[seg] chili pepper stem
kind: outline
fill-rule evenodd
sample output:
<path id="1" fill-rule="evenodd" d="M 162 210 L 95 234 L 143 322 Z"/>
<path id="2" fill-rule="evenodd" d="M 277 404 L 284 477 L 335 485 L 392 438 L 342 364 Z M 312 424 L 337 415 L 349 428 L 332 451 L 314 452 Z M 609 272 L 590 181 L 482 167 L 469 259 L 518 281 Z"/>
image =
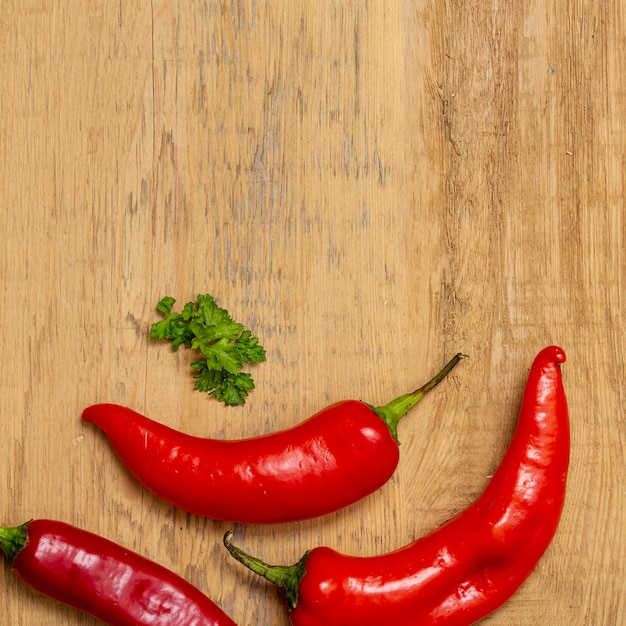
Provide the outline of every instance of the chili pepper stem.
<path id="1" fill-rule="evenodd" d="M 387 424 L 395 440 L 399 443 L 397 430 L 399 421 L 422 399 L 424 395 L 435 387 L 445 378 L 461 359 L 468 358 L 466 354 L 458 353 L 449 361 L 443 369 L 430 380 L 419 388 L 410 393 L 402 395 L 383 406 L 379 407 L 371 407 L 374 412 Z"/>
<path id="2" fill-rule="evenodd" d="M 306 552 L 302 558 L 296 563 L 290 566 L 283 566 L 269 565 L 257 558 L 250 555 L 232 544 L 233 531 L 227 531 L 224 537 L 224 545 L 233 557 L 253 572 L 261 576 L 278 587 L 283 593 L 285 597 L 289 611 L 295 609 L 298 603 L 300 583 L 305 573 L 305 563 L 309 555 L 310 550 Z"/>
<path id="3" fill-rule="evenodd" d="M 7 528 L 0 528 L 0 548 L 9 562 L 11 565 L 19 553 L 24 547 L 28 538 L 27 528 L 30 523 L 29 521 L 17 527 Z"/>

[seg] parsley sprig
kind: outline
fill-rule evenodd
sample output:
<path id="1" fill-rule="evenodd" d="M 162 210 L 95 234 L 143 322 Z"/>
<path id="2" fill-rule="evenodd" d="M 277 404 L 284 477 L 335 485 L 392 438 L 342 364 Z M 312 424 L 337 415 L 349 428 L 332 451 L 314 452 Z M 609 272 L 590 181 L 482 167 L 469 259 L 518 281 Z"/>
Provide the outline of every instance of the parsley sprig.
<path id="1" fill-rule="evenodd" d="M 152 325 L 150 337 L 154 339 L 164 339 L 172 341 L 172 349 L 176 352 L 181 345 L 200 352 L 203 359 L 195 361 L 191 364 L 196 381 L 194 389 L 207 393 L 228 405 L 237 405 L 244 404 L 249 390 L 255 389 L 251 374 L 241 371 L 246 364 L 264 361 L 266 354 L 258 339 L 241 324 L 234 321 L 226 310 L 219 307 L 211 295 L 197 295 L 197 302 L 188 302 L 179 313 L 171 311 L 176 301 L 172 296 L 165 296 L 157 305 L 156 309 L 164 315 L 164 319 Z"/>

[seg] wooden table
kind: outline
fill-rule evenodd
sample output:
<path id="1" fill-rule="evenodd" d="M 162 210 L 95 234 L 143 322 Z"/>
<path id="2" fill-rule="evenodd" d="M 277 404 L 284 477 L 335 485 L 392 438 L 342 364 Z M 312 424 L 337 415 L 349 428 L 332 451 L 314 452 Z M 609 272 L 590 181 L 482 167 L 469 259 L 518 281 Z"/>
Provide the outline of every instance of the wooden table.
<path id="1" fill-rule="evenodd" d="M 618 2 L 351 2 L 97 2 L 25 0 L 1 4 L 0 164 L 2 243 L 0 274 L 2 278 L 0 393 L 2 410 L 0 482 L 5 526 L 41 516 L 64 520 L 113 539 L 171 568 L 205 591 L 242 626 L 289 624 L 275 590 L 228 558 L 220 540 L 230 524 L 185 515 L 144 490 L 123 467 L 100 432 L 79 420 L 82 409 L 98 401 L 125 404 L 179 429 L 203 436 L 238 438 L 290 427 L 335 400 L 353 397 L 378 405 L 421 384 L 458 350 L 471 355 L 400 424 L 401 461 L 395 476 L 378 493 L 341 512 L 306 523 L 235 528 L 238 544 L 274 563 L 294 563 L 307 548 L 325 544 L 356 555 L 393 550 L 437 526 L 477 497 L 496 468 L 515 427 L 520 396 L 531 361 L 543 346 L 556 342 L 568 352 L 564 373 L 572 420 L 572 459 L 568 495 L 558 535 L 536 570 L 516 596 L 483 623 L 509 625 L 615 626 L 625 623 L 625 319 L 626 267 L 624 210 L 626 149 L 625 4 Z M 158 299 L 171 294 L 181 304 L 207 291 L 258 335 L 269 357 L 251 370 L 257 385 L 243 408 L 228 408 L 194 390 L 188 366 L 194 355 L 148 339 Z M 93 619 L 32 592 L 4 567 L 0 624 L 94 624 Z"/>

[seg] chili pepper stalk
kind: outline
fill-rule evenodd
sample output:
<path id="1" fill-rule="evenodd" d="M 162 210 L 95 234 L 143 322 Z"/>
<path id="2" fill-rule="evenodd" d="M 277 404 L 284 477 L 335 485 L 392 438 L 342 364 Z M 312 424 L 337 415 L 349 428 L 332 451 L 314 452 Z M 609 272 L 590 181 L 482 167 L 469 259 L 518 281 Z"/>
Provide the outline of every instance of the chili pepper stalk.
<path id="1" fill-rule="evenodd" d="M 12 566 L 17 556 L 26 544 L 28 536 L 28 527 L 31 521 L 28 521 L 16 527 L 8 528 L 4 528 L 0 527 L 0 547 L 10 565 Z"/>
<path id="2" fill-rule="evenodd" d="M 252 556 L 233 544 L 233 532 L 230 530 L 225 533 L 223 541 L 230 555 L 250 570 L 276 586 L 284 597 L 285 604 L 290 612 L 298 605 L 300 585 L 306 573 L 306 562 L 312 550 L 307 550 L 297 563 L 288 566 L 267 564 L 259 559 Z"/>
<path id="3" fill-rule="evenodd" d="M 467 358 L 467 354 L 457 353 L 445 366 L 442 370 L 426 383 L 411 393 L 404 394 L 396 398 L 387 404 L 379 407 L 375 407 L 368 405 L 387 425 L 395 441 L 399 444 L 398 429 L 398 425 L 401 419 L 431 390 L 444 380 L 461 359 Z"/>

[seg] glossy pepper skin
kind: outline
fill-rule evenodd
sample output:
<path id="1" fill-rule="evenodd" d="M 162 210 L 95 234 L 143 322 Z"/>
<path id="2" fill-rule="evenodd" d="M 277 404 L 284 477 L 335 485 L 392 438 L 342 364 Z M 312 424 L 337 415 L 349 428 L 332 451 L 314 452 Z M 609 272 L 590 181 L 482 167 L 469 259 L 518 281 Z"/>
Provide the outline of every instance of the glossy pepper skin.
<path id="1" fill-rule="evenodd" d="M 100 536 L 59 521 L 41 519 L 29 522 L 19 527 L 0 530 L 0 544 L 15 572 L 25 583 L 46 595 L 91 615 L 108 624 L 119 626 L 236 626 L 235 622 L 226 615 L 218 606 L 191 584 L 168 569 Z"/>
<path id="2" fill-rule="evenodd" d="M 396 428 L 400 418 L 447 375 L 464 355 L 458 354 L 433 379 L 411 394 L 402 395 L 387 405 L 375 409 L 362 402 L 349 400 L 332 405 L 291 429 L 257 437 L 232 441 L 194 437 L 156 422 L 128 408 L 113 404 L 96 404 L 85 409 L 81 418 L 101 428 L 124 464 L 143 485 L 160 497 L 179 508 L 193 514 L 239 523 L 258 524 L 298 521 L 327 514 L 349 505 L 380 488 L 391 476 L 397 467 L 399 456 Z"/>
<path id="3" fill-rule="evenodd" d="M 378 626 L 383 623 L 398 626 L 469 626 L 493 612 L 512 596 L 533 570 L 555 534 L 564 502 L 570 445 L 568 410 L 559 367 L 566 359 L 562 348 L 550 346 L 540 352 L 532 365 L 524 394 L 516 431 L 502 462 L 483 493 L 472 505 L 432 533 L 392 553 L 371 557 L 346 556 L 326 547 L 312 549 L 294 566 L 268 566 L 232 545 L 232 532 L 225 535 L 225 544 L 235 558 L 283 589 L 289 606 L 291 623 L 295 626 Z"/>

